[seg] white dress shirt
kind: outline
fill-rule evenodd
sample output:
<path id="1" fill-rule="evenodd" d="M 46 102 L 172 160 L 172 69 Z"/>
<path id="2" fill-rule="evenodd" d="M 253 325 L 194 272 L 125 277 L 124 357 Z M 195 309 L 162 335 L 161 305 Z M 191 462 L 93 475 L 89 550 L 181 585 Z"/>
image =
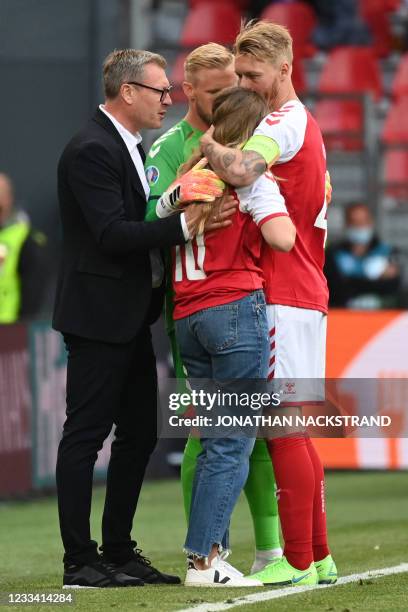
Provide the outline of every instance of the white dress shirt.
<path id="1" fill-rule="evenodd" d="M 150 193 L 150 189 L 145 174 L 143 162 L 137 145 L 142 142 L 142 138 L 139 132 L 133 134 L 128 130 L 113 116 L 105 109 L 104 105 L 100 104 L 99 108 L 111 121 L 119 133 L 125 143 L 136 169 L 144 190 L 147 202 Z M 150 249 L 150 255 L 152 270 L 152 287 L 159 287 L 162 282 L 164 274 L 164 266 L 158 249 Z M 180 214 L 182 229 L 186 242 L 190 237 L 184 213 Z"/>
<path id="2" fill-rule="evenodd" d="M 138 131 L 135 135 L 128 130 L 113 116 L 103 107 L 102 103 L 99 107 L 102 112 L 110 119 L 119 133 L 125 143 L 134 164 L 137 172 L 142 184 L 147 200 L 150 193 L 150 189 L 145 174 L 143 162 L 137 145 L 142 142 L 142 137 Z"/>

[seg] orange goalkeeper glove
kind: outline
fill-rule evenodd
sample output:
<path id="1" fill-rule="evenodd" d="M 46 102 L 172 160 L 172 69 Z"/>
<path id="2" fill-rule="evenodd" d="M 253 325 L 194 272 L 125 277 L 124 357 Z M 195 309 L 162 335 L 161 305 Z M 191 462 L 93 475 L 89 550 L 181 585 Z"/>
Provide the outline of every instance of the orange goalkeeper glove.
<path id="1" fill-rule="evenodd" d="M 207 163 L 207 160 L 199 160 L 201 161 L 188 172 L 175 180 L 157 202 L 156 209 L 156 213 L 159 218 L 167 217 L 188 202 L 211 202 L 222 195 L 225 185 L 223 181 L 212 171 L 208 169 L 203 169 L 203 164 Z"/>
<path id="2" fill-rule="evenodd" d="M 330 176 L 329 171 L 326 171 L 325 178 L 325 190 L 326 204 L 330 204 L 332 197 L 332 189 L 331 180 Z"/>

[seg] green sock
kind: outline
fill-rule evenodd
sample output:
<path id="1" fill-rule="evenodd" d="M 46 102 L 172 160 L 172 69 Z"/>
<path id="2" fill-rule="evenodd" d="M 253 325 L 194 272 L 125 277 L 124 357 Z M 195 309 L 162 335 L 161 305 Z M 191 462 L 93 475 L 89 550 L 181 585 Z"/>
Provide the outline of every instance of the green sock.
<path id="1" fill-rule="evenodd" d="M 184 452 L 181 467 L 181 480 L 185 513 L 187 524 L 189 520 L 193 484 L 198 454 L 203 450 L 199 439 L 190 436 L 187 441 Z"/>
<path id="2" fill-rule="evenodd" d="M 181 381 L 186 381 L 186 374 L 185 374 L 179 348 L 176 337 L 175 331 L 169 331 L 168 336 L 170 341 L 173 363 L 174 370 L 175 374 L 175 378 Z M 185 382 L 180 382 L 181 385 L 185 386 Z"/>
<path id="3" fill-rule="evenodd" d="M 187 441 L 184 451 L 181 467 L 181 480 L 184 508 L 187 523 L 188 525 L 192 495 L 193 484 L 196 466 L 197 458 L 202 450 L 202 447 L 199 439 L 190 436 Z M 171 331 L 168 335 L 170 340 L 172 352 L 175 375 L 178 381 L 177 386 L 178 391 L 188 393 L 189 391 L 186 384 L 186 378 L 175 332 Z"/>
<path id="4" fill-rule="evenodd" d="M 257 440 L 250 458 L 250 465 L 248 478 L 244 489 L 252 517 L 253 521 L 256 547 L 257 550 L 268 550 L 280 547 L 279 530 L 279 521 L 277 501 L 275 491 L 276 487 L 274 474 L 271 460 L 268 451 L 265 440 Z"/>

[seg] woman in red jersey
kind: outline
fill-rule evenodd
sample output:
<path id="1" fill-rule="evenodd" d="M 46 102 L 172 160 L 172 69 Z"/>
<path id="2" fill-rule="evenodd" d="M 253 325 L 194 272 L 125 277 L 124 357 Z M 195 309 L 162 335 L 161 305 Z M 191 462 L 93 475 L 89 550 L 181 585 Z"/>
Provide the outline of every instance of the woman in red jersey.
<path id="1" fill-rule="evenodd" d="M 239 207 L 232 219 L 232 225 L 217 232 L 202 233 L 173 252 L 174 319 L 182 359 L 190 379 L 203 379 L 216 382 L 236 380 L 267 379 L 269 347 L 265 300 L 263 292 L 264 279 L 259 263 L 263 238 L 272 247 L 287 251 L 293 247 L 296 233 L 272 173 L 266 172 L 251 187 L 236 190 Z M 201 438 L 202 452 L 198 457 L 185 550 L 190 558 L 185 584 L 196 585 L 254 586 L 255 581 L 243 578 L 232 568 L 223 563 L 218 554 L 222 548 L 228 548 L 228 527 L 231 513 L 248 474 L 248 461 L 255 439 L 243 435 L 236 437 L 208 437 L 207 432 Z M 223 91 L 216 99 L 213 110 L 214 138 L 225 145 L 239 146 L 246 141 L 268 110 L 258 94 L 238 88 Z M 217 202 L 209 212 L 216 216 Z M 191 160 L 190 167 L 198 160 Z"/>

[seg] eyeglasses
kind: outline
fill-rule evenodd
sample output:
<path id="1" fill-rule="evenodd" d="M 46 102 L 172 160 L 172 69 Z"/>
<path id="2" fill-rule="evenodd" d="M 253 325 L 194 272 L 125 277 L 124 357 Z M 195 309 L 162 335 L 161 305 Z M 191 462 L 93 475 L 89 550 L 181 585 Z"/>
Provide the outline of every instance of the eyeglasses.
<path id="1" fill-rule="evenodd" d="M 138 86 L 155 91 L 161 94 L 160 97 L 160 102 L 163 102 L 167 95 L 170 95 L 170 93 L 173 88 L 171 85 L 168 87 L 160 89 L 137 82 L 129 81 L 128 84 L 130 84 Z"/>

